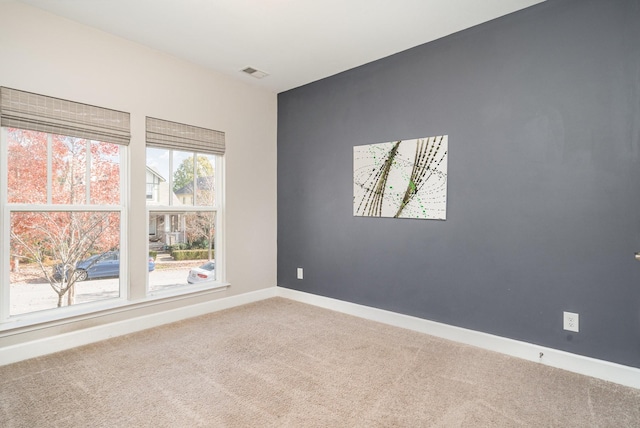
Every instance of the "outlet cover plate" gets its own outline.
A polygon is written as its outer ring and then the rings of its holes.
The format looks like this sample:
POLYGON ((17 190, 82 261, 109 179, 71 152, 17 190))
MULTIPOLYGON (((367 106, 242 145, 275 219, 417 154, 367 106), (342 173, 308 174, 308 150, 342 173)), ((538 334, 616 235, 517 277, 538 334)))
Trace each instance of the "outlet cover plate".
POLYGON ((303 280, 303 268, 299 268, 301 267, 297 268, 297 279, 301 280, 302 278, 303 280))
POLYGON ((576 332, 579 332, 579 314, 575 313, 567 312, 563 313, 564 317, 563 326, 564 330, 576 332))

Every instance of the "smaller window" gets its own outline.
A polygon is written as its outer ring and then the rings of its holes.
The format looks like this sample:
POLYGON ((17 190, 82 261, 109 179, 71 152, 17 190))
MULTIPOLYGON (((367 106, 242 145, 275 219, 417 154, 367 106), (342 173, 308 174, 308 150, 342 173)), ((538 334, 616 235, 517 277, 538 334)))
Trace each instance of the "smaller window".
POLYGON ((161 148, 147 147, 147 171, 153 172, 158 178, 158 200, 147 200, 149 211, 149 244, 150 254, 155 255, 157 270, 149 274, 149 291, 158 291, 191 284, 212 284, 222 279, 215 268, 216 252, 217 211, 215 193, 216 156, 161 148))
POLYGON ((151 292, 179 287, 189 284, 199 284, 209 287, 220 286, 223 279, 223 265, 219 247, 221 215, 219 205, 222 174, 219 167, 225 151, 225 132, 147 117, 146 123, 147 155, 147 171, 158 177, 157 198, 147 199, 149 229, 150 233, 149 246, 152 254, 157 254, 158 269, 149 275, 148 288, 151 292))

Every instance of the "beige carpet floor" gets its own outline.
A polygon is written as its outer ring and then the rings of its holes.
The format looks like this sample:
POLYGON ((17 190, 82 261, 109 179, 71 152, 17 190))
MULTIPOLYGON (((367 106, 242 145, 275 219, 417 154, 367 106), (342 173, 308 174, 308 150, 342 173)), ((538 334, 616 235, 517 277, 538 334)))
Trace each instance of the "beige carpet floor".
POLYGON ((0 427, 34 427, 640 427, 640 391, 576 374, 280 298, 268 300, 160 327, 51 355, 0 367, 0 427))

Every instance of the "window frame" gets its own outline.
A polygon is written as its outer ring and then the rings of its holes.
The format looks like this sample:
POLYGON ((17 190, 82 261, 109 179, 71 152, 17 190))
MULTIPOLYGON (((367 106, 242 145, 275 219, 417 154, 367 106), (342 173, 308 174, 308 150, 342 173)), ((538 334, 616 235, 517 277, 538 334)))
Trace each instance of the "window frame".
MULTIPOLYGON (((0 264, 2 271, 0 278, 0 332, 18 326, 35 324, 67 318, 100 311, 124 305, 129 300, 128 267, 128 242, 126 238, 128 227, 129 175, 128 146, 119 144, 119 190, 120 196, 118 205, 92 204, 57 204, 48 199, 46 204, 14 203, 8 203, 8 146, 9 142, 8 133, 8 127, 1 126, 0 132, 0 234, 2 241, 0 248, 0 264), (104 299, 88 302, 13 315, 10 314, 10 239, 11 233, 9 229, 11 225, 10 217, 12 212, 118 212, 120 217, 119 231, 120 270, 118 287, 119 291, 118 297, 104 299)), ((47 175, 51 174, 51 153, 48 153, 48 167, 47 175)), ((44 132, 50 140, 52 134, 44 132)), ((48 195, 51 183, 49 178, 48 183, 48 195)), ((91 186, 89 181, 86 185, 91 186)))
MULTIPOLYGON (((214 204, 209 206, 187 205, 172 205, 172 198, 169 196, 169 205, 162 205, 148 204, 149 200, 145 200, 147 225, 151 213, 184 213, 213 212, 215 216, 215 231, 214 240, 216 271, 216 281, 192 284, 178 284, 168 288, 156 290, 150 290, 150 272, 146 272, 146 296, 152 298, 179 296, 199 291, 208 291, 226 288, 230 285, 226 281, 225 263, 224 200, 224 168, 225 156, 221 154, 205 153, 195 151, 188 151, 194 158, 194 167, 199 155, 214 156, 215 161, 214 170, 214 204)), ((145 147, 145 167, 147 160, 147 148, 167 150, 169 155, 169 169, 171 175, 174 171, 173 158, 173 151, 187 152, 183 149, 160 147, 148 143, 145 147)), ((173 177, 167 177, 169 191, 172 192, 173 177)), ((150 242, 147 238, 146 247, 148 255, 150 242)), ((197 182, 197 175, 194 174, 194 187, 197 182)))

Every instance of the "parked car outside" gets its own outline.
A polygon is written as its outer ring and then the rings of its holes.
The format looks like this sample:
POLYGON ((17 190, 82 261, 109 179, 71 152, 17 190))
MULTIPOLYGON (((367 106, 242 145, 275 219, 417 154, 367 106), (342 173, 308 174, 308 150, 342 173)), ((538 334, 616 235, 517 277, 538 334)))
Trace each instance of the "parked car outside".
POLYGON ((215 280, 215 261, 210 261, 196 268, 191 269, 188 275, 187 282, 191 284, 215 280))
MULTIPOLYGON (((119 257, 119 251, 110 251, 100 254, 94 255, 76 263, 76 268, 75 273, 77 281, 83 281, 88 279, 92 279, 112 277, 118 277, 120 272, 119 257)), ((62 279, 63 264, 58 264, 54 266, 53 275, 56 280, 62 279)), ((148 267, 149 273, 155 269, 155 263, 153 258, 149 257, 148 262, 148 267)))

